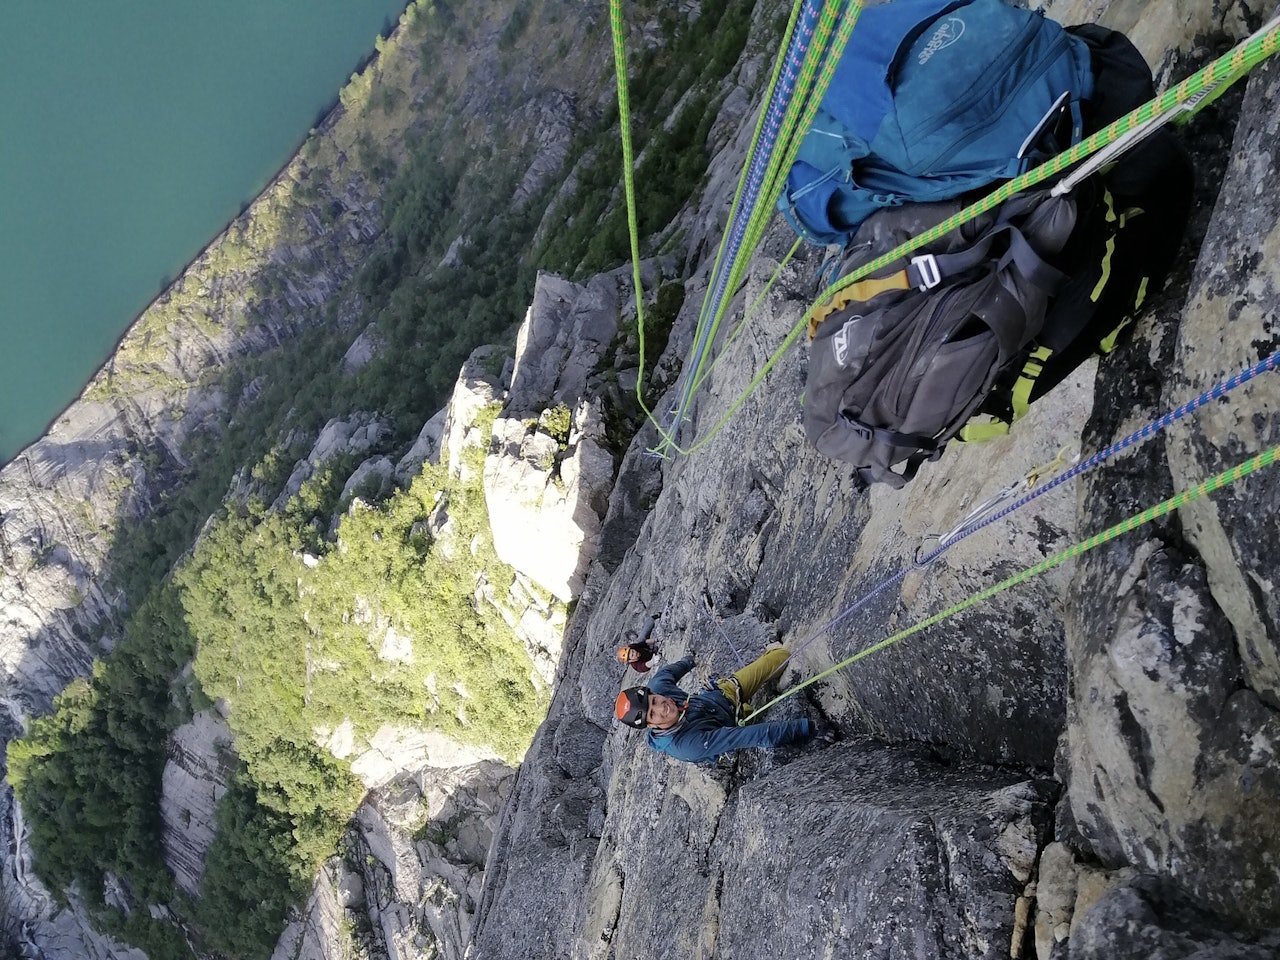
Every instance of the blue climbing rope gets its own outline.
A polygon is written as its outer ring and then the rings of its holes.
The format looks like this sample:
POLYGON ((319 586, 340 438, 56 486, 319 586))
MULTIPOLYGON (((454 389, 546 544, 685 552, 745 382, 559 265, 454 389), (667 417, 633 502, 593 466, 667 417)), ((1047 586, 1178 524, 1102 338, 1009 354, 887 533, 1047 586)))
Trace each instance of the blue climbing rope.
MULTIPOLYGON (((805 64, 828 57, 828 50, 822 48, 815 55, 810 52, 822 13, 820 0, 803 0, 785 51, 746 165, 731 215, 729 229, 723 234, 713 271, 713 279, 701 308, 693 347, 684 367, 685 373, 679 395, 660 427, 661 440, 655 448, 658 453, 677 448, 680 429, 688 416, 693 396, 699 384, 698 374, 717 328, 715 320, 723 311, 723 305, 730 292, 731 280, 741 256, 765 188, 788 110, 792 108, 797 86, 806 75, 805 64)), ((770 208, 775 198, 767 197, 770 208)))
POLYGON ((962 530, 948 541, 881 582, 822 626, 790 652, 793 659, 811 643, 840 624, 890 587, 898 583, 912 570, 927 566, 960 541, 1008 515, 1071 479, 1087 472, 1129 447, 1142 442, 1213 400, 1220 399, 1233 390, 1263 373, 1274 370, 1280 365, 1280 350, 1227 379, 1216 384, 1192 400, 1150 422, 1141 428, 1052 479, 1037 486, 1023 497, 993 515, 962 530))

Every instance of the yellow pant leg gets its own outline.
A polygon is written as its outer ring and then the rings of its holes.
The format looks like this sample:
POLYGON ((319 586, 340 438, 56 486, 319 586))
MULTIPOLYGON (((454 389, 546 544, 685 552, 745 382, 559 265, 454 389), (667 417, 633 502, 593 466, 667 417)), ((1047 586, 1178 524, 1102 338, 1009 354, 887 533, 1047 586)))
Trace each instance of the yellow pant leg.
POLYGON ((752 711, 751 705, 745 702, 745 696, 741 697, 739 685, 731 679, 719 679, 716 684, 720 692, 733 704, 737 707, 738 719, 745 719, 752 711))
POLYGON ((778 672, 790 655, 786 648, 779 647, 768 651, 733 675, 741 685, 744 699, 749 701, 761 687, 778 672))

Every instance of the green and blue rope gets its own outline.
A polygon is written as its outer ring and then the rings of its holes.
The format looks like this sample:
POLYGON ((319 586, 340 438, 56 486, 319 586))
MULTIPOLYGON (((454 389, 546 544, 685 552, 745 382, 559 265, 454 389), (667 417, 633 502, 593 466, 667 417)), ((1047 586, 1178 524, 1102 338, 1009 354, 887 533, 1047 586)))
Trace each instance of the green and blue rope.
POLYGON ((1059 566, 1066 562, 1223 487, 1230 485, 1275 462, 1280 455, 1280 445, 1276 445, 1236 466, 1211 477, 1195 487, 1177 494, 1024 570, 860 651, 806 680, 789 688, 754 711, 751 717, 752 721, 773 706, 811 685, 872 655, 959 614, 996 595, 1059 566))
MULTIPOLYGON (((1280 22, 1273 21, 1235 48, 1169 90, 1104 128, 1042 165, 1005 183, 988 195, 927 231, 857 269, 825 289, 788 333, 782 342, 744 389, 700 440, 686 450, 690 454, 705 445, 728 423, 781 358, 807 328, 811 313, 845 287, 882 268, 897 262, 924 245, 997 206, 1016 193, 1049 179, 1137 127, 1190 101, 1208 89, 1216 96, 1263 60, 1275 54, 1280 44, 1280 22)), ((1207 101, 1198 101, 1195 109, 1201 109, 1207 101)))

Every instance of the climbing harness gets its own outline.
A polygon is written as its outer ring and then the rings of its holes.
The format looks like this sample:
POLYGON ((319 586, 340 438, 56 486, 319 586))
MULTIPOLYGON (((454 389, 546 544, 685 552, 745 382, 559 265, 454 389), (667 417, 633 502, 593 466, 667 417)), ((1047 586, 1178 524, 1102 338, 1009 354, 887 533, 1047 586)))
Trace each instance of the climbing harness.
POLYGON ((753 709, 744 694, 741 682, 734 675, 724 676, 717 674, 712 674, 703 681, 699 688, 701 692, 719 692, 732 704, 734 712, 734 719, 741 726, 752 713, 753 709))

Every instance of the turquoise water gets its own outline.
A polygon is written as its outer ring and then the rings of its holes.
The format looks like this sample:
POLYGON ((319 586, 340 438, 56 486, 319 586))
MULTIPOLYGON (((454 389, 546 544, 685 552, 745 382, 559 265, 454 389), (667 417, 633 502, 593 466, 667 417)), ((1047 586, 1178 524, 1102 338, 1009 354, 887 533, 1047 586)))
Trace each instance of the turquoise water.
POLYGON ((7 0, 0 8, 0 344, 0 463, 8 461, 74 400, 132 321, 163 287, 271 178, 297 147, 337 91, 405 7, 405 0, 219 0, 199 3, 157 0, 105 3, 86 0, 7 0))

